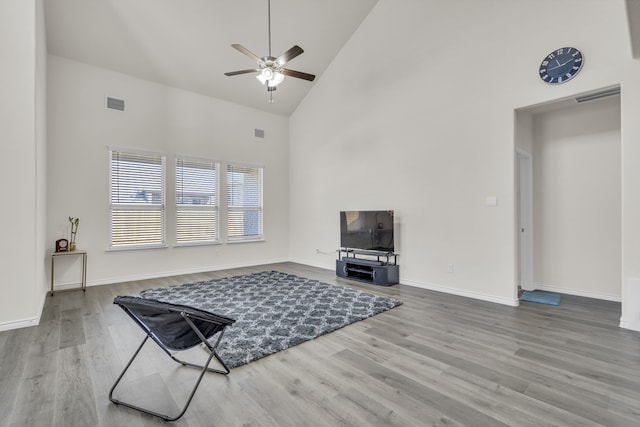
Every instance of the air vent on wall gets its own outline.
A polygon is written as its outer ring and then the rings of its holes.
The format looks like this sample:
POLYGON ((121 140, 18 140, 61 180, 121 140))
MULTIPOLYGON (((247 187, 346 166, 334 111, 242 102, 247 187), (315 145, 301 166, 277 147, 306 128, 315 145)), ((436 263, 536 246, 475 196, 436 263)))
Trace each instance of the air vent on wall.
POLYGON ((575 98, 578 103, 585 102, 606 97, 620 94, 620 87, 614 87, 603 90, 582 95, 578 96, 575 98))
POLYGON ((125 110, 125 102, 124 100, 111 97, 107 97, 106 100, 106 108, 109 109, 124 112, 125 110))

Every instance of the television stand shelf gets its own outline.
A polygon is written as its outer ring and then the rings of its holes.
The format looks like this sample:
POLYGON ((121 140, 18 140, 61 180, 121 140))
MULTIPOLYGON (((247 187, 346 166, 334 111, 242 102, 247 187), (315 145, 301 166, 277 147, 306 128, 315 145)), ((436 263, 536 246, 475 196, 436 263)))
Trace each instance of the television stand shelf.
POLYGON ((399 267, 397 263, 398 254, 390 252, 368 251, 343 248, 338 250, 339 255, 336 261, 336 275, 339 277, 371 283, 384 286, 388 286, 399 283, 399 267))

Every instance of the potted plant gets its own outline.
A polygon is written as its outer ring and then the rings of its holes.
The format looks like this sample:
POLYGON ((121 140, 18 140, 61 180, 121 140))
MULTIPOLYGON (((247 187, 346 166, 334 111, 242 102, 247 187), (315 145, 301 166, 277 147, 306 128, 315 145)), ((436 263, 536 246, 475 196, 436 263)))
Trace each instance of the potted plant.
POLYGON ((69 249, 71 251, 75 251, 76 247, 76 235, 79 222, 79 218, 77 218, 69 217, 69 221, 71 225, 71 236, 70 240, 69 249))

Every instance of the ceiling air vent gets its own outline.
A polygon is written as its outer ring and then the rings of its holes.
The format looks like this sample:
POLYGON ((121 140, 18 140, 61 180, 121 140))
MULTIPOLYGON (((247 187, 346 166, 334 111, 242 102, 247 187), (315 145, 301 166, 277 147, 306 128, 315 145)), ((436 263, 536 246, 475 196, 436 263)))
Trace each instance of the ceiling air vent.
POLYGON ((106 108, 109 109, 124 112, 125 110, 125 102, 124 100, 111 97, 107 97, 106 100, 106 108))

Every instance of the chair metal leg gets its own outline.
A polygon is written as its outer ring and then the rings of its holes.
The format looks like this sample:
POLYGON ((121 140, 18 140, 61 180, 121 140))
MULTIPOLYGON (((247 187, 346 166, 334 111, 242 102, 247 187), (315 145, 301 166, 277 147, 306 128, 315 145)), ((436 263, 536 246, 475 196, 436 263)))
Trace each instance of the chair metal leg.
POLYGON ((217 353, 215 349, 211 350, 208 349, 211 355, 208 360, 210 361, 213 355, 216 359, 222 366, 225 370, 221 370, 204 366, 202 365, 194 364, 189 362, 183 361, 179 359, 173 355, 171 355, 171 358, 182 365, 197 368, 206 368, 207 371, 221 374, 226 375, 230 373, 230 370, 225 363, 220 357, 217 353))
POLYGON ((182 417, 185 413, 192 400, 199 385, 204 375, 208 371, 224 374, 228 374, 229 370, 222 360, 217 354, 214 349, 212 349, 205 365, 198 365, 182 361, 171 355, 171 358, 183 365, 199 368, 203 368, 195 385, 190 394, 182 410, 177 416, 173 417, 156 412, 113 398, 113 392, 129 368, 148 339, 150 335, 146 335, 142 342, 112 387, 109 394, 109 400, 115 404, 122 405, 150 415, 158 417, 166 421, 174 421, 182 417), (214 356, 222 365, 226 370, 226 372, 207 367, 214 356))
MULTIPOLYGON (((203 344, 205 349, 210 353, 214 355, 216 359, 225 370, 221 370, 213 368, 207 368, 208 372, 212 372, 226 375, 230 373, 230 369, 228 368, 226 364, 218 354, 216 349, 220 342, 224 333, 224 329, 220 332, 216 341, 215 345, 211 345, 208 341, 193 324, 191 320, 187 317, 184 319, 191 325, 194 330, 199 336, 203 344)), ((170 357, 177 362, 183 365, 192 367, 197 368, 203 368, 202 365, 193 364, 189 362, 185 362, 170 354, 170 357)))

